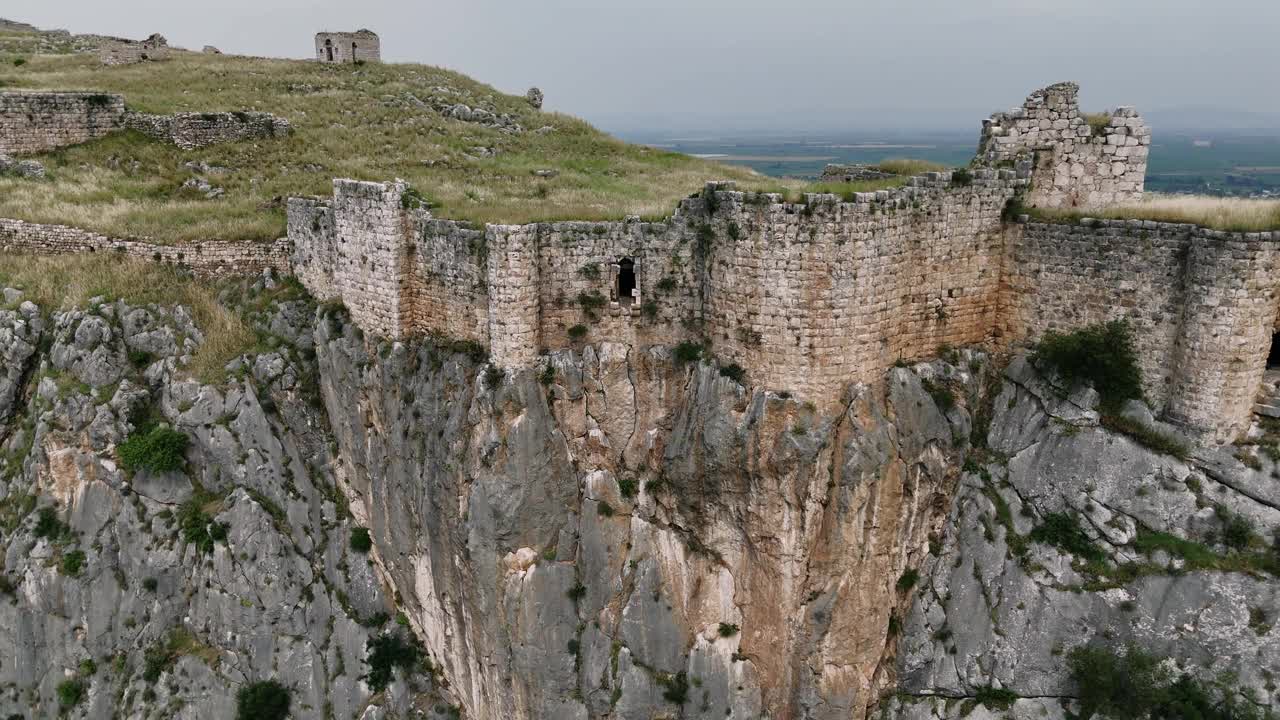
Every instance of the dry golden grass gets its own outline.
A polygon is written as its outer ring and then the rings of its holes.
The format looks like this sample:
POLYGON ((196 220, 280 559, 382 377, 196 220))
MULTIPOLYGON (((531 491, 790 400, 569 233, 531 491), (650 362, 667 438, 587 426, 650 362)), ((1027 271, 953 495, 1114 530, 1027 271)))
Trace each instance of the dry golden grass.
POLYGON ((878 170, 899 175, 909 176, 922 174, 930 172, 941 172, 949 170, 948 166, 942 164, 920 159, 910 158, 888 158, 873 166, 878 170))
POLYGON ((1188 223, 1214 229, 1241 232, 1255 232, 1280 230, 1280 200, 1251 199, 1198 196, 1166 195, 1149 193, 1142 200, 1097 208, 1061 210, 1039 209, 1035 211, 1036 216, 1051 219, 1077 220, 1084 217, 1111 219, 1136 219, 1175 223, 1188 223))
POLYGON ((206 383, 222 379, 225 364, 254 346, 257 336, 241 317, 218 303, 216 290, 212 284, 192 277, 169 266, 107 254, 40 256, 0 253, 0 286, 19 288, 45 312, 86 307, 92 298, 102 297, 109 301, 123 300, 132 305, 156 304, 164 306, 182 305, 189 310, 204 339, 186 370, 206 383))
POLYGON ((564 114, 534 110, 521 97, 505 95, 459 74, 439 68, 410 64, 324 65, 317 62, 181 53, 161 62, 104 68, 92 55, 26 55, 22 66, 12 64, 22 33, 0 35, 0 87, 27 89, 89 89, 123 94, 131 109, 149 112, 258 110, 288 117, 295 133, 284 139, 226 144, 188 151, 133 133, 123 133, 40 156, 50 175, 44 182, 0 176, 0 216, 73 225, 120 237, 148 237, 168 243, 207 239, 273 239, 285 233, 284 211, 276 198, 300 195, 330 195, 334 176, 368 180, 406 179, 435 205, 437 216, 482 222, 518 223, 561 219, 615 219, 631 214, 653 217, 670 215, 678 201, 714 179, 736 180, 745 190, 765 185, 798 188, 802 183, 765 178, 752 171, 653 148, 624 143, 564 114), (493 127, 446 118, 413 102, 436 97, 513 116, 526 132, 511 135, 493 127), (180 187, 194 173, 183 165, 191 160, 231 169, 207 178, 226 193, 214 200, 180 187), (540 170, 555 171, 553 178, 535 175, 540 170))

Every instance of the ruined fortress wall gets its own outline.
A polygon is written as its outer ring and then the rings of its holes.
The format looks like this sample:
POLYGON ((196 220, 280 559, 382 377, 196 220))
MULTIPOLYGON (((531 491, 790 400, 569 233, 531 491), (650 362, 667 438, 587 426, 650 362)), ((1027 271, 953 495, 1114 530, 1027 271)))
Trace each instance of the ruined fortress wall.
POLYGON ((406 265, 408 220, 401 201, 405 188, 403 183, 388 184, 335 179, 332 207, 335 243, 331 257, 333 286, 349 310, 354 321, 367 331, 390 337, 399 337, 408 327, 412 316, 404 301, 410 287, 404 269, 406 265))
POLYGON ((321 62, 332 63, 380 62, 380 39, 376 34, 368 30, 360 30, 353 32, 321 32, 316 34, 315 41, 316 59, 321 62))
POLYGON ((831 196, 811 198, 809 205, 764 204, 740 193, 722 193, 705 263, 705 331, 719 357, 732 359, 750 370, 753 380, 810 397, 836 397, 847 382, 870 380, 899 360, 930 357, 940 345, 981 343, 988 338, 995 320, 1002 248, 1001 215, 1015 188, 1012 172, 981 171, 971 187, 951 187, 946 175, 892 192, 860 194, 856 203, 836 202, 831 196))
POLYGON ((488 342, 494 362, 502 366, 520 367, 532 364, 541 349, 538 294, 539 278, 537 252, 539 232, 537 225, 488 225, 485 231, 488 301, 488 342))
POLYGON ((572 343, 568 330, 579 324, 589 329, 585 340, 606 339, 619 342, 649 344, 677 342, 689 336, 682 324, 698 312, 697 283, 693 270, 690 234, 683 223, 627 221, 621 222, 562 222, 537 224, 539 284, 535 290, 539 307, 539 336, 542 347, 564 347, 572 343), (638 298, 617 297, 619 263, 626 258, 633 262, 638 298), (604 303, 599 309, 584 306, 583 299, 590 305, 593 298, 604 303))
POLYGON ((1214 429, 1220 441, 1233 438, 1248 427, 1250 415, 1266 367, 1277 310, 1277 288, 1280 284, 1277 250, 1280 245, 1280 233, 1230 233, 1192 228, 1186 268, 1186 301, 1178 352, 1174 359, 1176 374, 1166 411, 1167 418, 1195 428, 1214 429))
POLYGON ((1122 222, 1101 221, 1090 225, 1031 223, 1010 227, 1007 237, 1008 251, 1001 297, 1001 337, 1014 341, 1036 342, 1048 331, 1067 332, 1086 325, 1117 319, 1129 319, 1143 370, 1147 397, 1157 409, 1165 407, 1174 378, 1173 362, 1186 296, 1183 279, 1189 241, 1185 226, 1143 228, 1122 222))
POLYGON ((489 319, 487 248, 486 232, 452 221, 432 219, 425 212, 413 217, 414 234, 407 272, 411 298, 408 322, 410 327, 435 330, 451 337, 487 344, 489 319))
POLYGON ((982 162, 994 166, 1033 163, 1032 186, 1024 202, 1037 207, 1083 207, 1104 205, 1138 198, 1143 192, 1151 136, 1150 129, 1132 108, 1122 107, 1104 116, 1095 128, 1078 108, 1078 86, 1073 83, 1061 83, 1030 94, 1023 106, 1008 113, 998 113, 985 121, 978 156, 982 162))
POLYGON ((60 147, 81 143, 103 136, 119 127, 126 112, 123 96, 85 92, 38 92, 13 91, 0 93, 0 154, 23 154, 44 152, 60 147))
POLYGON ((158 115, 130 112, 123 119, 123 127, 135 130, 185 149, 195 149, 215 144, 248 140, 273 138, 286 136, 291 128, 288 121, 270 113, 252 112, 177 113, 172 115, 158 115))
POLYGON ((1265 365, 1277 311, 1276 287, 1280 282, 1275 251, 1280 239, 1271 233, 1224 233, 1187 225, 1137 221, 1091 221, 1084 225, 1030 223, 1010 228, 1000 311, 1001 337, 1013 342, 1033 342, 1050 330, 1067 331, 1105 320, 1127 319, 1131 325, 1144 375, 1146 394, 1154 409, 1189 427, 1216 430, 1225 438, 1246 425, 1265 365))
POLYGON ((290 261, 295 275, 317 299, 326 301, 342 298, 342 289, 336 279, 337 259, 337 241, 333 210, 329 202, 312 198, 293 197, 288 199, 286 207, 288 233, 293 253, 290 261))
POLYGON ((260 273, 268 268, 284 273, 290 272, 290 243, 286 237, 272 242, 219 241, 215 240, 177 245, 163 245, 137 240, 116 239, 81 229, 60 225, 31 223, 19 220, 0 218, 0 251, 46 255, 97 253, 116 253, 137 259, 157 261, 179 265, 205 276, 224 276, 260 273))

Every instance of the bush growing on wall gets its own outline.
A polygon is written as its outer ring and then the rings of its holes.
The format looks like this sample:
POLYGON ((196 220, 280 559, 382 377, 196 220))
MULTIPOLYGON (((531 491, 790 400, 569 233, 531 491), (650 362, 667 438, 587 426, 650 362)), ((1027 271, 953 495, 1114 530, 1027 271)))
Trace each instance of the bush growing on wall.
POLYGON ((1127 400, 1143 398, 1141 369, 1138 364, 1130 327, 1127 321, 1114 320, 1109 322, 1091 325, 1065 334, 1049 331, 1036 347, 1033 358, 1036 363, 1054 370, 1068 383, 1090 383, 1099 394, 1103 411, 1116 412, 1127 400))

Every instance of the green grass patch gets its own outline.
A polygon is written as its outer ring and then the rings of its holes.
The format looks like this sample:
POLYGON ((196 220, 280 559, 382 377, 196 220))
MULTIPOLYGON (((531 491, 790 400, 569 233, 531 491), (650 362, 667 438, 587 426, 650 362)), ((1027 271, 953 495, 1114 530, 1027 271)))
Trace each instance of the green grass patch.
POLYGON ((620 141, 573 117, 534 109, 521 96, 507 95, 450 70, 417 64, 379 63, 352 65, 177 52, 169 60, 104 69, 92 54, 28 55, 31 46, 6 34, 0 37, 0 51, 24 55, 24 65, 0 64, 0 87, 91 90, 123 94, 132 109, 157 113, 262 110, 288 118, 294 129, 288 137, 186 150, 134 133, 122 133, 38 156, 49 172, 49 181, 37 183, 14 178, 0 178, 0 216, 85 227, 115 237, 144 236, 175 243, 204 239, 270 240, 285 234, 285 213, 274 197, 331 194, 333 177, 384 181, 399 177, 429 194, 436 216, 478 222, 520 223, 533 221, 621 219, 629 214, 650 218, 670 216, 680 200, 715 179, 735 180, 744 189, 782 184, 792 190, 804 183, 766 178, 748 169, 620 141), (448 101, 512 117, 525 131, 512 134, 494 126, 452 119, 422 104, 448 101), (208 178, 226 193, 215 200, 180 192, 190 160, 229 169, 208 178))
POLYGON ((1185 461, 1190 455, 1190 447, 1184 442, 1172 434, 1166 433, 1137 421, 1120 415, 1108 414, 1102 414, 1100 423, 1106 428, 1129 437, 1141 445, 1156 452, 1169 455, 1185 461))
POLYGON ((1034 528, 1030 534, 1031 540, 1056 547, 1091 563, 1103 563, 1106 558, 1105 553, 1093 543, 1080 524, 1078 516, 1073 513, 1050 513, 1044 516, 1042 523, 1034 528))

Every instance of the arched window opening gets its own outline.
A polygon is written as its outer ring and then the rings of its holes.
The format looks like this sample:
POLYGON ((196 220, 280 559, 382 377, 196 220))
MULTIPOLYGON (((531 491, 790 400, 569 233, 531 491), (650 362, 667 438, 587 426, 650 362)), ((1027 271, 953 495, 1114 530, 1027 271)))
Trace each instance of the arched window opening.
POLYGON ((634 301, 636 286, 635 264, 631 258, 623 258, 618 262, 617 283, 616 289, 619 305, 629 305, 634 301))

